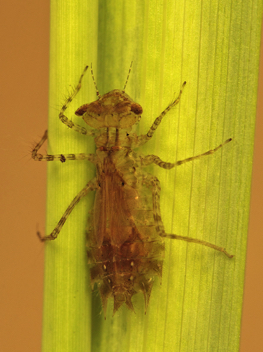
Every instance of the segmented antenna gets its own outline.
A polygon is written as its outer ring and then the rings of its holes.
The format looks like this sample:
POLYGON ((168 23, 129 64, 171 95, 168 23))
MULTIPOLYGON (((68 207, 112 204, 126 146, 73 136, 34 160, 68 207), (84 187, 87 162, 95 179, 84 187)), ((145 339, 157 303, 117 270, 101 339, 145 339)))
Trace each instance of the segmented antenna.
POLYGON ((92 62, 91 65, 91 73, 95 88, 96 92, 96 94, 100 99, 101 97, 101 96, 97 87, 95 80, 93 71, 92 66, 92 62))
POLYGON ((126 81, 122 92, 124 93, 127 85, 128 81, 132 66, 133 62, 134 61, 132 61, 130 66, 126 81))

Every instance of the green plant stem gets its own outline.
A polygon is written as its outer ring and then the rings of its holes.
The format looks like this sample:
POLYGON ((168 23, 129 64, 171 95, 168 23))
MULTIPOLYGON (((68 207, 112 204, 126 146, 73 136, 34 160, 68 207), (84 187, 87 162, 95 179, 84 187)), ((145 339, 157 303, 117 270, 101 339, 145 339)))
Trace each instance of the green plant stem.
MULTIPOLYGON (((76 84, 85 65, 92 62, 96 81, 101 95, 113 89, 122 89, 132 60, 133 65, 126 91, 134 100, 142 105, 144 111, 139 127, 140 133, 146 133, 154 120, 169 104, 179 90, 183 81, 188 81, 179 105, 166 116, 152 139, 142 151, 145 155, 154 154, 169 162, 184 159, 216 147, 229 137, 234 139, 214 154, 168 171, 155 166, 146 169, 159 178, 162 186, 161 211, 167 233, 196 238, 224 247, 236 257, 229 259, 212 249, 191 243, 167 239, 162 284, 156 279, 146 316, 142 295, 134 296, 135 314, 123 308, 112 318, 112 303, 108 307, 106 322, 103 316, 97 291, 91 296, 85 253, 85 230, 88 212, 92 207, 92 196, 81 201, 71 215, 56 241, 46 243, 43 352, 116 351, 238 351, 241 316, 249 207, 257 90, 262 4, 262 0, 247 1, 209 0, 198 2, 168 0, 163 2, 139 1, 51 1, 49 154, 94 152, 93 139, 79 135, 58 121, 58 113, 71 86, 76 84)), ((94 167, 83 161, 68 161, 64 164, 52 162, 48 168, 47 234, 50 233, 73 198, 94 175, 94 167)), ((67 115, 70 119, 78 106, 96 100, 92 79, 87 72, 80 92, 71 104, 67 115)))

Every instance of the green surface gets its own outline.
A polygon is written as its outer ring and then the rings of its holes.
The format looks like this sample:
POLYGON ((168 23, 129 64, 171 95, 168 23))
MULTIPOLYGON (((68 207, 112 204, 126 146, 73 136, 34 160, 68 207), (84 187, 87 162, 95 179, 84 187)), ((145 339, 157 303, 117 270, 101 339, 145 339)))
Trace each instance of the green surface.
MULTIPOLYGON (((167 114, 151 141, 140 151, 145 154, 156 154, 163 160, 173 162, 207 151, 230 137, 234 140, 215 154, 168 171, 154 166, 147 169, 159 178, 162 186, 161 209, 166 232, 202 239, 227 248, 236 257, 229 259, 221 253, 199 245, 167 239, 162 284, 156 279, 146 316, 142 294, 134 297, 135 314, 122 307, 112 319, 112 303, 108 308, 106 322, 103 316, 97 291, 91 294, 85 248, 85 227, 93 199, 92 194, 78 204, 56 240, 46 244, 43 352, 116 351, 143 352, 168 351, 238 351, 240 329, 249 209, 253 145, 256 105, 262 6, 262 1, 180 1, 61 1, 51 1, 49 154, 94 152, 94 144, 91 137, 82 136, 63 125, 58 118, 58 113, 68 93, 77 82, 84 66, 92 62, 99 91, 103 94, 113 89, 122 89, 132 60, 133 66, 126 92, 143 107, 144 111, 139 127, 140 133, 146 133, 154 120, 177 94, 183 81, 187 81, 180 104, 167 114)), ((84 161, 67 161, 66 163, 50 162, 48 172, 47 233, 51 232, 73 198, 95 174, 94 166, 84 161)), ((80 118, 72 116, 79 106, 97 99, 89 70, 83 81, 83 87, 65 114, 77 123, 84 125, 80 118)))

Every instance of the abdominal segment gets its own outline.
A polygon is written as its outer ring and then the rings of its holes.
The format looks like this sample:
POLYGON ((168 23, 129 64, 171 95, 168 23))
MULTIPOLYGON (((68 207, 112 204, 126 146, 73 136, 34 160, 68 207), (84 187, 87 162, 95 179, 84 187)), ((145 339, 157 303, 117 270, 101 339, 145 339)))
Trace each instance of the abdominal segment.
POLYGON ((139 292, 143 293, 145 301, 145 313, 148 305, 152 287, 155 276, 161 276, 164 253, 164 244, 162 239, 157 233, 154 224, 152 205, 152 193, 144 186, 137 183, 136 187, 126 184, 116 169, 108 171, 105 166, 103 175, 99 180, 100 187, 96 192, 94 208, 90 217, 87 237, 88 261, 91 266, 91 283, 93 288, 97 284, 101 297, 105 316, 108 298, 113 297, 114 301, 114 314, 124 302, 133 311, 132 296, 139 292))

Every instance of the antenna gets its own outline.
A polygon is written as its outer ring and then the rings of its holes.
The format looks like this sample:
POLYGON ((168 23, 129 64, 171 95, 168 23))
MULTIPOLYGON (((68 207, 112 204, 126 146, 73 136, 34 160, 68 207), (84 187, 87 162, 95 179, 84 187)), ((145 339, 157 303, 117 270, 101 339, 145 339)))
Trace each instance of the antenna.
POLYGON ((100 98, 101 98, 101 96, 98 90, 95 80, 93 71, 92 66, 92 62, 91 64, 91 73, 95 88, 97 96, 100 98))
POLYGON ((124 87, 122 92, 124 93, 127 85, 131 70, 133 62, 132 60, 131 63, 127 77, 124 87))

